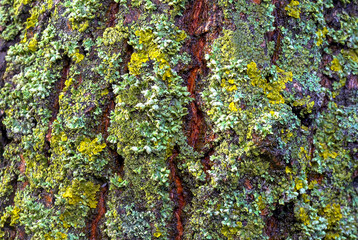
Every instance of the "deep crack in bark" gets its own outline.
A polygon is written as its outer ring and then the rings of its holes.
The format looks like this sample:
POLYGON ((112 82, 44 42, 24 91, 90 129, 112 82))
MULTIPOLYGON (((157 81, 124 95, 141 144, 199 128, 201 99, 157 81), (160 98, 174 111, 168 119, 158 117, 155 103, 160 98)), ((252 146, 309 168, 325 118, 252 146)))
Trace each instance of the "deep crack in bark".
POLYGON ((185 195, 181 179, 178 175, 177 168, 175 162, 175 160, 178 155, 178 151, 174 148, 173 154, 169 157, 170 177, 173 182, 174 182, 175 188, 175 194, 171 194, 172 201, 176 202, 175 210, 174 211, 174 215, 177 221, 176 227, 177 229, 177 233, 174 240, 178 240, 182 239, 182 238, 184 231, 182 220, 182 216, 183 210, 186 204, 185 195))
POLYGON ((68 56, 64 56, 63 62, 63 66, 60 79, 55 83, 54 92, 55 93, 51 94, 49 98, 52 103, 54 104, 50 105, 50 110, 52 111, 52 115, 51 118, 49 122, 49 127, 45 142, 45 148, 48 148, 48 150, 44 149, 46 153, 49 149, 50 147, 51 137, 52 125, 56 118, 59 111, 59 96, 63 89, 65 85, 65 82, 69 73, 70 68, 71 64, 71 60, 68 56))
POLYGON ((108 191, 108 184, 106 183, 100 187, 100 194, 96 209, 97 213, 97 214, 94 219, 91 223, 90 238, 90 240, 93 240, 102 239, 101 232, 100 234, 99 227, 99 223, 103 216, 105 215, 106 211, 106 199, 108 191))

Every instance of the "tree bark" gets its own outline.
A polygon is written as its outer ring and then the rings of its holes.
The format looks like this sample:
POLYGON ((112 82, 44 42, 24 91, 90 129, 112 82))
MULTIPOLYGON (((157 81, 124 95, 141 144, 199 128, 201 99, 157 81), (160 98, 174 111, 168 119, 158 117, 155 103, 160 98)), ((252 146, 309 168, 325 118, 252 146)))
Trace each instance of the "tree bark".
POLYGON ((1 0, 0 9, 0 239, 7 239, 266 239, 358 239, 358 92, 358 0, 236 0, 113 0, 1 0))

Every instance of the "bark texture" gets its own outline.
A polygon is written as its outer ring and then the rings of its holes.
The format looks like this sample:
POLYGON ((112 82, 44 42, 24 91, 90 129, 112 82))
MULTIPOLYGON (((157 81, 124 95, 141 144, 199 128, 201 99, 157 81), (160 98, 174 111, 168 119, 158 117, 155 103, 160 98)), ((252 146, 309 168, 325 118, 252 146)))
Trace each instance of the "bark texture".
POLYGON ((0 239, 164 239, 358 239, 358 0, 62 0, 1 0, 0 5, 0 239))

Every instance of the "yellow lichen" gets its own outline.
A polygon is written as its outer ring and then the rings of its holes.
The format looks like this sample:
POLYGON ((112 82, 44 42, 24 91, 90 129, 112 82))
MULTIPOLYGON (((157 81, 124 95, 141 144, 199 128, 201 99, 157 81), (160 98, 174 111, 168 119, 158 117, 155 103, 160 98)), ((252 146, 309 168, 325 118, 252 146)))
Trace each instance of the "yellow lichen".
POLYGON ((31 2, 33 1, 31 0, 14 0, 13 7, 15 10, 15 15, 17 15, 21 12, 19 12, 20 8, 22 5, 26 5, 30 3, 31 2))
POLYGON ((329 159, 330 158, 336 158, 338 155, 339 154, 329 149, 327 145, 322 143, 319 143, 320 147, 320 151, 319 155, 325 160, 329 159))
POLYGON ((230 84, 226 84, 226 80, 224 79, 222 79, 221 86, 222 87, 226 89, 227 91, 231 92, 237 90, 237 87, 234 80, 233 79, 229 79, 228 82, 230 84))
POLYGON ((302 194, 302 198, 306 204, 307 203, 310 202, 309 195, 305 193, 306 194, 302 194))
POLYGON ((37 8, 34 8, 30 10, 31 15, 28 19, 27 17, 26 24, 26 29, 28 29, 32 27, 36 27, 35 26, 38 21, 39 11, 38 12, 37 8))
POLYGON ((331 70, 334 71, 339 72, 337 71, 342 71, 342 67, 338 59, 336 58, 335 57, 332 61, 331 70))
POLYGON ((101 96, 103 96, 108 95, 109 91, 107 88, 101 91, 101 96))
POLYGON ((89 21, 88 20, 83 23, 79 25, 78 30, 79 32, 83 32, 87 29, 89 25, 89 21))
POLYGON ((60 155, 64 153, 64 149, 61 143, 61 141, 64 142, 66 142, 68 138, 67 139, 67 135, 63 132, 60 132, 62 133, 52 135, 51 140, 51 146, 53 149, 54 153, 60 155))
POLYGON ((315 103, 314 101, 310 101, 311 99, 311 97, 309 95, 302 98, 303 99, 298 99, 294 101, 292 105, 295 107, 299 106, 303 106, 306 105, 305 112, 306 113, 311 113, 313 109, 315 103))
POLYGON ((180 42, 181 41, 185 40, 187 37, 186 33, 184 32, 186 31, 180 31, 180 32, 176 37, 176 41, 180 42))
MULTIPOLYGON (((309 152, 303 147, 301 145, 299 153, 299 157, 302 159, 307 159, 307 160, 311 159, 309 152)), ((306 131, 308 131, 308 128, 305 126, 300 127, 306 131)))
POLYGON ((330 205, 332 204, 325 205, 327 206, 323 209, 324 214, 327 219, 329 226, 331 226, 339 222, 342 217, 343 217, 341 212, 341 208, 339 204, 334 203, 334 204, 330 205))
POLYGON ((324 38, 325 39, 327 32, 328 34, 328 30, 325 26, 322 30, 320 28, 316 33, 318 40, 317 38, 317 42, 316 45, 319 46, 323 43, 324 38))
POLYGON ((235 239, 234 237, 236 236, 242 227, 243 227, 242 222, 238 222, 240 221, 236 222, 237 227, 231 227, 225 226, 221 229, 221 233, 226 237, 231 240, 231 239, 235 239))
MULTIPOLYGON (((159 69, 164 69, 162 76, 163 80, 169 80, 173 75, 169 62, 168 62, 166 54, 155 44, 153 40, 154 36, 152 30, 136 30, 135 35, 139 37, 139 44, 143 45, 142 49, 137 51, 132 54, 131 59, 128 65, 129 72, 134 75, 140 75, 140 70, 143 64, 144 63, 150 60, 155 60, 159 65, 159 69)), ((184 40, 186 36, 185 32, 181 31, 177 36, 179 41, 184 40)))
POLYGON ((65 87, 63 88, 63 92, 66 92, 70 86, 71 86, 73 82, 73 78, 70 78, 66 80, 65 83, 65 87))
POLYGON ((10 225, 13 226, 16 224, 20 217, 19 214, 21 211, 21 209, 17 206, 15 206, 10 213, 11 219, 10 225))
POLYGON ((53 0, 48 0, 46 1, 47 3, 47 8, 48 10, 52 8, 53 4, 53 0))
POLYGON ((36 38, 32 38, 28 43, 28 46, 29 50, 33 52, 37 50, 37 42, 36 38))
POLYGON ((89 22, 88 20, 79 24, 76 21, 73 17, 70 17, 69 20, 71 23, 71 25, 72 29, 76 30, 76 29, 80 32, 84 32, 88 27, 89 26, 89 22))
POLYGON ((299 210, 299 220, 301 220, 305 225, 309 225, 310 224, 309 219, 309 217, 306 212, 304 208, 301 207, 299 210))
POLYGON ((296 190, 299 190, 303 188, 303 181, 299 179, 296 179, 295 182, 295 186, 296 190))
POLYGON ((312 190, 316 184, 318 184, 317 180, 313 180, 313 182, 312 180, 308 186, 308 189, 312 190))
POLYGON ((299 6, 299 2, 294 0, 291 0, 290 4, 289 4, 285 7, 285 11, 286 10, 288 15, 295 18, 300 18, 300 15, 301 11, 299 7, 297 6, 299 6))
POLYGON ((260 82, 262 82, 259 70, 258 71, 257 66, 255 62, 252 62, 247 65, 247 73, 251 80, 251 84, 254 86, 256 86, 260 84, 260 82))
POLYGON ((90 161, 94 155, 96 155, 102 151, 106 146, 106 144, 104 143, 100 144, 98 143, 98 139, 96 138, 91 141, 89 138, 85 138, 80 144, 77 148, 78 151, 84 154, 86 154, 90 157, 90 161))
POLYGON ((341 50, 341 52, 346 59, 350 59, 356 63, 358 63, 358 50, 356 49, 343 50, 345 49, 341 50))
POLYGON ((127 34, 128 29, 122 26, 115 25, 117 26, 113 27, 107 27, 103 34, 103 41, 106 46, 121 42, 123 39, 128 37, 128 32, 127 34))
POLYGON ((234 102, 231 102, 229 105, 229 110, 235 112, 239 111, 238 110, 235 105, 234 102))
POLYGON ((162 236, 162 234, 159 228, 157 226, 156 228, 156 232, 152 235, 156 238, 160 238, 158 237, 162 236))
POLYGON ((264 79, 261 76, 260 70, 258 69, 256 63, 252 62, 247 65, 247 73, 251 80, 251 85, 259 87, 263 89, 265 94, 269 100, 271 104, 277 104, 284 103, 284 99, 280 93, 282 90, 286 88, 286 84, 288 81, 292 81, 293 76, 291 72, 285 72, 281 69, 277 67, 278 79, 278 81, 272 82, 268 82, 264 79))
POLYGON ((81 62, 84 58, 84 55, 79 53, 78 51, 73 55, 72 56, 76 63, 77 63, 81 62))
POLYGON ((57 232, 54 237, 52 234, 54 233, 50 232, 48 234, 47 232, 44 236, 45 240, 64 240, 68 239, 68 238, 67 234, 61 232, 57 232))
POLYGON ((227 88, 227 90, 231 92, 237 90, 237 86, 235 85, 233 85, 227 88))
POLYGON ((325 237, 324 239, 328 239, 326 240, 331 239, 335 239, 339 238, 339 233, 333 232, 328 232, 325 237))
POLYGON ((97 205, 96 194, 99 190, 99 185, 95 185, 94 183, 90 182, 79 181, 78 179, 74 179, 71 185, 67 187, 65 191, 62 195, 63 197, 67 199, 68 203, 72 205, 76 205, 80 203, 88 206, 91 208, 96 208, 97 205))
POLYGON ((259 196, 257 202, 257 206, 258 206, 260 211, 264 210, 266 207, 266 205, 263 198, 261 197, 263 196, 259 196))
POLYGON ((140 74, 140 67, 141 69, 143 63, 147 62, 150 59, 155 60, 159 62, 166 62, 164 54, 160 51, 160 49, 156 46, 152 40, 154 36, 151 30, 136 30, 135 35, 139 37, 139 44, 143 44, 143 46, 142 50, 137 51, 132 54, 131 59, 128 65, 128 68, 131 74, 136 75, 140 74))

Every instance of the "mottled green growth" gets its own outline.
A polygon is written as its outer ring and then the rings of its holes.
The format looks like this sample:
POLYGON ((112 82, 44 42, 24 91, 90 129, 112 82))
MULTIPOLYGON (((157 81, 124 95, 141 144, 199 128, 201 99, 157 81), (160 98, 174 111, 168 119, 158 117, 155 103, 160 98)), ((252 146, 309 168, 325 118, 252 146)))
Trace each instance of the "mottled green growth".
POLYGON ((356 0, 297 0, 282 1, 260 0, 193 0, 118 0, 110 1, 88 0, 2 0, 0 7, 0 239, 161 239, 338 239, 343 240, 358 239, 358 106, 358 17, 356 0))

